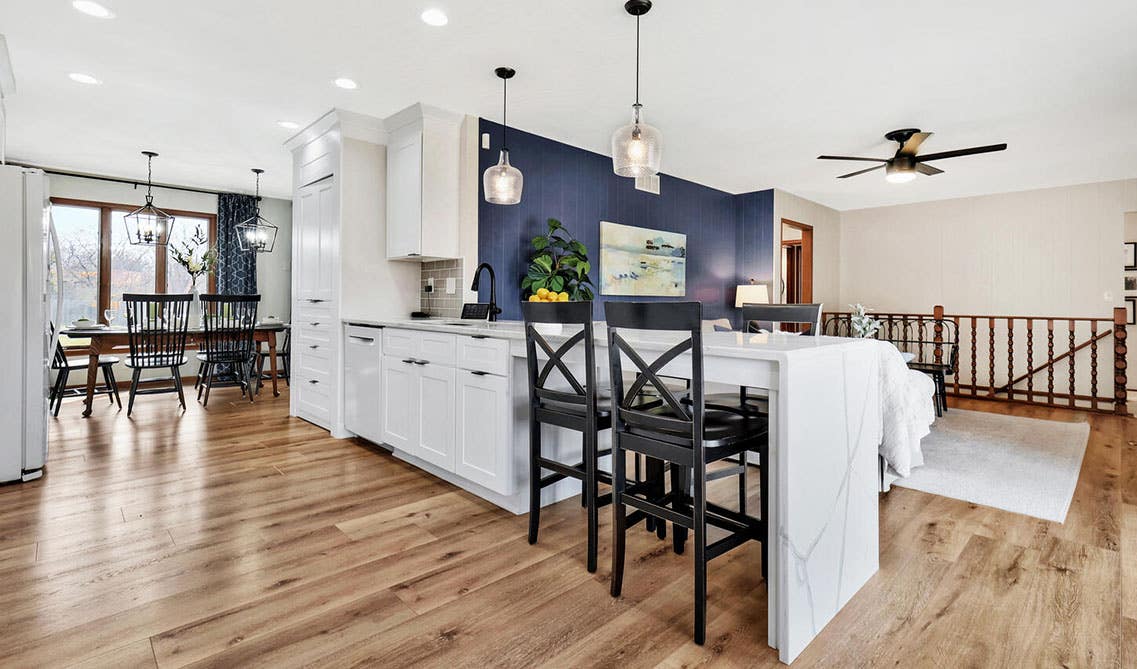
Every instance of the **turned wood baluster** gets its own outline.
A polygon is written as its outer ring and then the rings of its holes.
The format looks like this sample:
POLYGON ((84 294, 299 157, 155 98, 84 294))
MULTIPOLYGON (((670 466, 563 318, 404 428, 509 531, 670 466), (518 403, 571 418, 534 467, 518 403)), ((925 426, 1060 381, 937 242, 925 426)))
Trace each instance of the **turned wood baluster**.
POLYGON ((1049 404, 1054 405, 1054 323, 1053 319, 1047 319, 1048 337, 1048 363, 1047 367, 1048 381, 1048 385, 1047 400, 1049 404))
POLYGON ((1033 402, 1034 398, 1033 381, 1034 376, 1033 353, 1033 318, 1027 318, 1027 366, 1028 370, 1027 383, 1027 394, 1028 402, 1033 402))
POLYGON ((1090 392, 1092 410, 1097 410, 1098 404, 1097 389, 1098 391, 1097 374, 1098 353, 1097 350, 1097 320, 1090 321, 1091 337, 1091 342, 1090 346, 1091 350, 1091 394, 1090 392))
POLYGON ((970 362, 971 368, 971 393, 974 397, 978 394, 977 387, 977 318, 974 316, 970 316, 970 327, 971 335, 970 339, 971 347, 971 358, 970 362))
POLYGON ((1121 415, 1128 415, 1127 404, 1127 332, 1126 327, 1127 317, 1126 308, 1115 308, 1113 322, 1114 356, 1114 413, 1121 415))
POLYGON ((1007 335, 1008 339, 1008 384, 1007 386, 1008 400, 1014 401, 1014 378, 1013 370, 1014 348, 1014 318, 1007 318, 1007 323, 1008 331, 1007 335))
POLYGON ((959 383, 958 362, 958 350, 960 326, 960 318, 956 316, 952 318, 955 326, 955 349, 956 359, 952 370, 953 380, 953 392, 955 395, 959 395, 959 383))
POLYGON ((995 385, 994 387, 995 373, 995 319, 993 318, 988 318, 989 334, 989 397, 995 397, 995 385))
POLYGON ((1069 406, 1074 407, 1076 402, 1075 393, 1075 349, 1076 345, 1075 334, 1075 321, 1069 320, 1069 327, 1069 406))

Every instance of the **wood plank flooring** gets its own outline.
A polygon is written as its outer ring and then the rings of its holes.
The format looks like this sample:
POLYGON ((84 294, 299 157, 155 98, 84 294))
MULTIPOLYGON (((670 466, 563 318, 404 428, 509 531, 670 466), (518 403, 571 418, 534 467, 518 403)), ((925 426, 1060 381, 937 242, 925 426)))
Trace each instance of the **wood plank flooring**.
MULTIPOLYGON (((92 419, 82 420, 79 400, 68 400, 53 427, 48 475, 38 482, 0 487, 0 657, 4 666, 161 667, 309 666, 456 667, 510 666, 776 667, 776 653, 766 646, 766 598, 756 543, 734 551, 710 565, 708 643, 693 645, 691 561, 642 530, 631 533, 623 597, 608 597, 610 525, 604 512, 598 574, 585 572, 584 513, 575 499, 543 512, 540 542, 527 545, 526 522, 360 442, 339 440, 287 414, 287 393, 248 405, 233 388, 215 392, 208 410, 192 402, 183 416, 170 396, 140 397, 132 420, 98 402, 92 419)), ((881 571, 805 651, 794 667, 1137 667, 1137 431, 1131 419, 970 402, 969 408, 1091 423, 1090 443, 1066 524, 1057 524, 900 488, 881 498, 881 571)), ((734 484, 721 480, 713 490, 727 504, 734 484)))

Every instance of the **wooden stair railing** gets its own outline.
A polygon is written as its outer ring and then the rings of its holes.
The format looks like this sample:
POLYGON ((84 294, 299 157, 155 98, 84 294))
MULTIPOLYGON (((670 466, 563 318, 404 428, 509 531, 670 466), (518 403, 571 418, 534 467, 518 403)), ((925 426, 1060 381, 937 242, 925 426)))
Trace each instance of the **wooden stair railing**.
MULTIPOLYGON (((930 313, 870 313, 884 325, 876 336, 881 340, 900 341, 914 339, 936 341, 934 352, 939 362, 940 344, 958 344, 959 357, 948 383, 948 395, 1064 408, 1083 409, 1127 415, 1126 310, 1117 307, 1109 318, 959 314, 946 314, 942 306, 936 305, 930 313), (1112 385, 1105 375, 1110 352, 1113 356, 1112 385), (1045 344, 1036 341, 1035 333, 1044 324, 1045 344), (1045 388, 1036 388, 1036 381, 1045 372, 1045 388), (1064 382, 1056 379, 1056 372, 1066 371, 1064 382), (948 342, 944 332, 950 332, 955 341, 948 342), (1112 348, 1101 342, 1113 339, 1112 348), (1104 352, 1105 365, 1100 359, 1104 352)), ((851 314, 847 312, 826 312, 823 317, 826 335, 851 336, 851 314)))

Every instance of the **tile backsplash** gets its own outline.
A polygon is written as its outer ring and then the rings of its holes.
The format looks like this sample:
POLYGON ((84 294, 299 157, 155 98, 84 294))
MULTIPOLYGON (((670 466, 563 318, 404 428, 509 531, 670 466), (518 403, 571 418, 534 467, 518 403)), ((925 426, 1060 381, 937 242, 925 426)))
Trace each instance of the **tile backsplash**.
POLYGON ((422 310, 434 316, 453 318, 460 318, 463 301, 464 285, 463 260, 457 259, 426 262, 421 263, 421 280, 420 285, 422 310), (454 278, 455 291, 452 295, 446 292, 447 278, 454 278), (426 292, 429 279, 434 281, 434 292, 426 292))

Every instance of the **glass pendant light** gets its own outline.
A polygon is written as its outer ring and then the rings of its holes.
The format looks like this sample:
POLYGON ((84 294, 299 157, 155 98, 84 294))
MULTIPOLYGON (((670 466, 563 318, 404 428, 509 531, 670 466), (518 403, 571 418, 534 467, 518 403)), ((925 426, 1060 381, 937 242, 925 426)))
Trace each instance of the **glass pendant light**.
POLYGON ((497 165, 488 168, 484 173, 483 178, 484 196, 486 201, 493 204, 513 205, 520 203, 523 187, 523 176, 521 172, 510 164, 507 140, 506 110, 507 96, 507 81, 515 75, 515 70, 507 67, 497 67, 494 72, 503 82, 502 146, 497 165))
POLYGON ((260 199, 259 194, 259 179, 264 170, 256 167, 251 170, 256 176, 255 207, 254 216, 235 226, 240 250, 248 252, 267 253, 272 252, 277 234, 278 228, 261 216, 259 206, 260 199))
POLYGON ((142 151, 148 160, 147 192, 143 206, 124 216, 128 241, 132 245, 155 246, 165 246, 169 243, 170 234, 174 221, 174 217, 153 206, 152 185, 152 159, 159 155, 153 151, 142 151))
POLYGON ((625 10, 636 18, 636 100, 633 106, 633 115, 631 123, 618 129, 613 133, 611 142, 612 148, 613 171, 619 176, 636 178, 654 175, 659 172, 663 145, 662 136, 659 130, 642 122, 642 106, 639 101, 640 18, 652 8, 651 0, 628 0, 624 6, 625 10))

